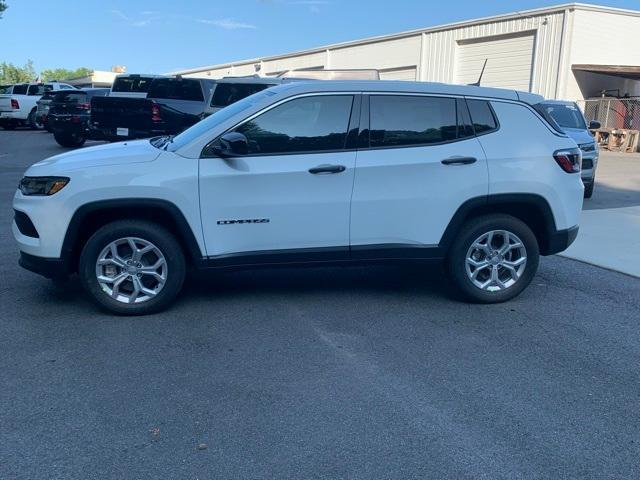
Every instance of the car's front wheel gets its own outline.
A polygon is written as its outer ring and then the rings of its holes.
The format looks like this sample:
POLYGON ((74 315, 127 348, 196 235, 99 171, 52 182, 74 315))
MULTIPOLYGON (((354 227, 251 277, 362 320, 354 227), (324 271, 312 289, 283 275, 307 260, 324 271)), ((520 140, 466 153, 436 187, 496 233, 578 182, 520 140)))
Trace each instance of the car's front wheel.
POLYGON ((80 258, 79 273, 82 284, 91 297, 101 306, 114 313, 125 315, 141 315, 153 313, 163 309, 173 301, 181 289, 185 275, 185 260, 181 247, 173 235, 163 227, 149 222, 133 220, 122 220, 105 225, 93 234, 84 247, 80 258))
POLYGON ((537 271, 539 260, 539 248, 535 235, 525 223, 514 217, 502 214, 494 214, 475 218, 465 224, 450 249, 447 260, 448 271, 453 283, 466 299, 482 303, 496 303, 508 300, 518 295, 528 286, 537 271))

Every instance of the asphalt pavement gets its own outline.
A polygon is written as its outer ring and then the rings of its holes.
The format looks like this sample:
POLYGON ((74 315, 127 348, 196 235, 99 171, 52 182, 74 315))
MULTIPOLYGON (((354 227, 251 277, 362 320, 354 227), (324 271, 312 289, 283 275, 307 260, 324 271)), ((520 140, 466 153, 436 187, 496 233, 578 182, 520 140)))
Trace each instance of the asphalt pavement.
POLYGON ((438 269, 393 266, 258 270, 192 277, 175 306, 161 314, 136 319, 106 315, 87 300, 76 279, 61 287, 17 267, 18 253, 10 231, 11 201, 17 182, 28 165, 62 150, 47 133, 24 131, 0 132, 0 336, 0 479, 246 479, 583 478, 636 478, 640 469, 640 375, 640 279, 556 256, 543 258, 533 283, 519 298, 501 305, 471 305, 456 301, 438 269))

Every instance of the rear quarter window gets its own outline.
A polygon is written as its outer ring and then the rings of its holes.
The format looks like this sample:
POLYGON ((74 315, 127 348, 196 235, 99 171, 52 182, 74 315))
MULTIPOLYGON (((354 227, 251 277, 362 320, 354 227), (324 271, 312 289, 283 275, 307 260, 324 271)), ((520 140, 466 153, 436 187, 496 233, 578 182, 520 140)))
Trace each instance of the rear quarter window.
POLYGON ((476 135, 480 135, 492 132, 498 129, 498 122, 489 102, 484 100, 471 100, 467 99, 467 102, 473 125, 476 135))

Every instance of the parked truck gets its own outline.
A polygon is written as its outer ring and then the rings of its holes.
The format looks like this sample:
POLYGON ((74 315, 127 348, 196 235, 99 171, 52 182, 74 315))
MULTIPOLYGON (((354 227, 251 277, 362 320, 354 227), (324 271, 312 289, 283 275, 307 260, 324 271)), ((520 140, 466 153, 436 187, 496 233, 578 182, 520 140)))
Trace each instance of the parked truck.
POLYGON ((4 93, 0 95, 0 126, 7 130, 15 129, 17 126, 26 125, 34 129, 42 128, 36 120, 37 103, 46 91, 75 90, 75 87, 64 83, 56 82, 49 82, 47 83, 27 83, 17 84, 4 88, 4 93))

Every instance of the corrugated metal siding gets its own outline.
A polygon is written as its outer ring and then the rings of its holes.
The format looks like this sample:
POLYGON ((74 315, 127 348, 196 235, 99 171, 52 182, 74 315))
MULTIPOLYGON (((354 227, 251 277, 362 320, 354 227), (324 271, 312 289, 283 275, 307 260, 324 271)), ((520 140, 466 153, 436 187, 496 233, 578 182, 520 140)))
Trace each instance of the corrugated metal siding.
POLYGON ((559 48, 562 29, 563 13, 559 13, 494 22, 449 30, 424 34, 423 61, 420 80, 450 83, 454 82, 455 59, 456 49, 459 41, 531 31, 535 33, 534 61, 531 91, 554 99, 559 61, 559 48))
MULTIPOLYGON (((571 71, 572 64, 629 65, 640 65, 640 17, 622 14, 577 9, 573 13, 573 22, 569 41, 571 48, 564 68, 568 71, 566 81, 560 95, 569 99, 580 99, 585 98, 575 76, 571 71)), ((625 81, 609 77, 583 75, 583 81, 592 85, 583 85, 587 94, 595 95, 598 88, 620 88, 622 93, 637 94, 640 88, 636 82, 629 80, 625 81)))
POLYGON ((468 41, 459 41, 455 57, 456 64, 455 69, 454 83, 469 84, 476 82, 482 72, 482 85, 492 87, 505 88, 513 88, 529 92, 531 86, 532 68, 534 52, 535 35, 531 33, 525 33, 505 36, 491 37, 468 41))
POLYGON ((405 68, 398 68, 382 70, 379 71, 381 81, 382 80, 392 80, 415 81, 417 78, 417 71, 416 66, 412 66, 405 68))
POLYGON ((294 56, 278 59, 266 61, 263 62, 262 71, 266 74, 295 69, 319 67, 326 67, 327 63, 327 52, 319 52, 313 54, 294 56))
POLYGON ((517 18, 499 19, 462 27, 455 27, 445 30, 418 32, 409 34, 405 37, 373 40, 369 43, 328 47, 322 51, 294 53, 264 60, 257 59, 232 66, 227 65, 187 75, 192 76, 208 76, 218 78, 228 75, 250 75, 256 73, 255 65, 262 62, 261 73, 267 73, 295 69, 323 66, 327 68, 373 68, 384 70, 405 69, 415 65, 417 80, 451 83, 455 80, 456 53, 459 43, 475 39, 528 32, 535 36, 531 85, 531 91, 555 99, 557 90, 564 11, 557 11, 517 18))
POLYGON ((415 35, 411 37, 391 40, 381 41, 369 44, 353 46, 330 50, 331 68, 338 69, 352 68, 361 69, 371 68, 384 69, 398 68, 410 65, 417 65, 420 57, 420 35, 415 35))

